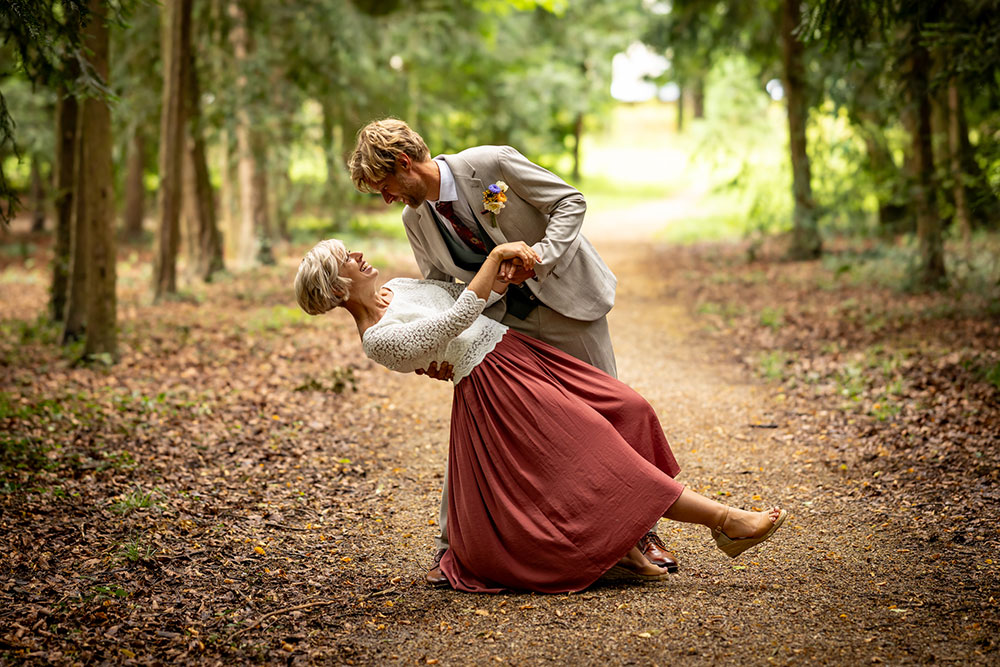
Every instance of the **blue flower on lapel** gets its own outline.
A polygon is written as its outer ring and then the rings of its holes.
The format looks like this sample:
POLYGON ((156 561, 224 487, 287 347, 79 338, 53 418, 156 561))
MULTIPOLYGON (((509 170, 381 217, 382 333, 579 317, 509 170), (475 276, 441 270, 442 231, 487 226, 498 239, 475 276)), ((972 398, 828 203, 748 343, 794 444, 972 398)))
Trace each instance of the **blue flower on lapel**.
POLYGON ((507 199, 505 192, 508 190, 507 184, 502 181, 498 181, 488 186, 487 190, 483 192, 483 205, 485 209, 482 213, 491 213, 491 223, 493 227, 497 227, 497 214, 505 207, 507 199))

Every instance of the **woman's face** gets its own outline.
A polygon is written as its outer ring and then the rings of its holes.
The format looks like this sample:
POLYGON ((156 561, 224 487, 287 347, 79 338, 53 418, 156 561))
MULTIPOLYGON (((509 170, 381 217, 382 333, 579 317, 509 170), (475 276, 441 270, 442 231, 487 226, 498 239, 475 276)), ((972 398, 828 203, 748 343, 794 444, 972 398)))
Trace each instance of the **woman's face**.
POLYGON ((377 269, 369 264, 364 260, 363 253, 359 251, 347 251, 347 260, 342 263, 339 272, 340 277, 348 279, 352 281, 351 288, 351 293, 363 293, 363 286, 374 283, 379 273, 377 269))

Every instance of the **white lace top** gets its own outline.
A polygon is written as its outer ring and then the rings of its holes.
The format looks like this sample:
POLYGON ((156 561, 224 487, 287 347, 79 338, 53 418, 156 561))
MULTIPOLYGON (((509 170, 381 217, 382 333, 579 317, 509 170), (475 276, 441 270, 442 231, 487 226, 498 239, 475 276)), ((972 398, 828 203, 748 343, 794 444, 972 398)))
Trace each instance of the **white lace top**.
POLYGON ((366 330, 362 337, 364 351, 369 358, 390 369, 402 372, 411 372, 418 368, 426 368, 432 362, 449 362, 453 367, 455 384, 463 378, 491 352, 507 330, 506 326, 481 315, 482 310, 502 297, 493 292, 487 302, 461 284, 437 281, 395 278, 384 285, 393 292, 393 298, 380 321, 366 330))

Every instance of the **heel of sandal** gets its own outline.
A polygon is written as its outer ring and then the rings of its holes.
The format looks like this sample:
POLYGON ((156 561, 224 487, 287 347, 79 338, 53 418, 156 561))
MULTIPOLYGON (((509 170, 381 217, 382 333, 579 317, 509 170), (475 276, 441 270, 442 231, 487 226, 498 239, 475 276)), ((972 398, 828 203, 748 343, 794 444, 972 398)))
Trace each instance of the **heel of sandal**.
MULTIPOLYGON (((735 558, 747 550, 762 543, 770 538, 783 523, 788 514, 787 510, 781 509, 779 513, 778 517, 773 521, 771 527, 764 535, 754 538, 738 538, 734 539, 729 537, 723 532, 721 526, 712 531, 712 534, 715 539, 717 547, 724 553, 731 558, 735 558)), ((726 516, 728 517, 728 508, 726 516)))

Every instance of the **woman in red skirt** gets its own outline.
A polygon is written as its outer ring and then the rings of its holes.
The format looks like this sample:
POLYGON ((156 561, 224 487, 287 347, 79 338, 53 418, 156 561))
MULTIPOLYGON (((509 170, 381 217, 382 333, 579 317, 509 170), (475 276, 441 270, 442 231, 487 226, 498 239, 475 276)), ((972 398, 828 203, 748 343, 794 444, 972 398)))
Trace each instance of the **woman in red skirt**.
POLYGON ((297 301, 308 314, 318 315, 341 305, 354 317, 367 356, 390 369, 408 373, 436 362, 448 362, 455 370, 448 476, 448 548, 440 567, 454 588, 475 593, 515 589, 554 593, 583 590, 602 576, 624 575, 641 579, 660 579, 667 571, 651 564, 634 545, 662 517, 709 527, 718 547, 732 558, 769 538, 787 517, 783 509, 755 512, 729 508, 685 488, 674 479, 680 470, 652 407, 627 385, 545 343, 520 334, 480 314, 503 295, 507 285, 496 279, 501 261, 518 258, 528 269, 537 261, 533 250, 522 241, 494 247, 469 285, 399 278, 379 287, 377 270, 334 239, 320 242, 302 261, 295 282, 297 301))

